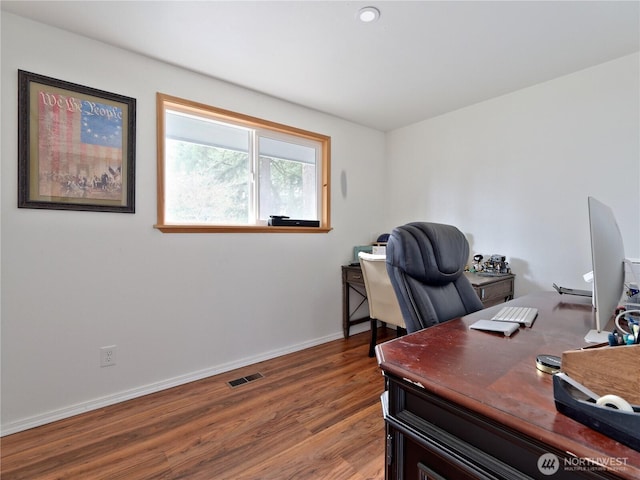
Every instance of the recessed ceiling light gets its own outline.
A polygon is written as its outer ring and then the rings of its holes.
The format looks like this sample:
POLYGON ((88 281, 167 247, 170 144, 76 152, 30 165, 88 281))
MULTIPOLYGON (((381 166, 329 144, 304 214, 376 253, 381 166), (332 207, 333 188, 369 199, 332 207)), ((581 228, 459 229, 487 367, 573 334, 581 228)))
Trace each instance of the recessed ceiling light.
POLYGON ((380 11, 376 8, 371 6, 367 6, 369 7, 364 7, 360 9, 358 13, 358 17, 362 22, 366 23, 370 23, 375 21, 379 19, 380 15, 380 11))

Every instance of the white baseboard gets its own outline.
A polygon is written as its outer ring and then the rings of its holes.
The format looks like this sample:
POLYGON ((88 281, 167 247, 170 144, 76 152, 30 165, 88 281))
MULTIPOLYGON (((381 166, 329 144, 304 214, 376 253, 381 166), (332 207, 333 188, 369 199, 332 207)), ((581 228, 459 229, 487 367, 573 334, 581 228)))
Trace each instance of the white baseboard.
POLYGON ((274 358, 342 338, 342 332, 332 335, 273 351, 221 365, 189 373, 157 382, 72 405, 41 414, 32 416, 4 424, 0 429, 0 436, 5 436, 84 413, 118 403, 212 376, 256 363, 274 358))

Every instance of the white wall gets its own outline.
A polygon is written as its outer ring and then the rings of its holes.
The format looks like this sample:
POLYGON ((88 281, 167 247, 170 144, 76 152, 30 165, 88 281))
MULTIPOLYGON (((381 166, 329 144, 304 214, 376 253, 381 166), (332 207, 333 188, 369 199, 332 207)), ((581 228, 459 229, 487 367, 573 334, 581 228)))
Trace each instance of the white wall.
POLYGON ((383 199, 368 192, 384 190, 384 134, 370 129, 17 17, 2 13, 1 211, 2 299, 2 425, 3 435, 91 408, 341 337, 341 265, 350 261, 353 245, 371 242, 381 233, 378 217, 368 212, 381 210, 383 199), (332 232, 325 234, 163 234, 152 227, 156 220, 156 119, 155 96, 157 91, 332 136, 332 232), (27 209, 17 209, 17 69, 24 70, 136 98, 137 102, 137 148, 136 211, 135 215, 27 209), (99 346, 118 345, 117 365, 99 368, 99 346))
POLYGON ((591 269, 587 199, 588 195, 594 196, 612 207, 623 235, 627 257, 638 257, 640 253, 640 126, 638 53, 391 132, 387 136, 388 163, 390 184, 387 208, 388 228, 411 221, 431 221, 454 224, 468 235, 472 253, 507 255, 516 276, 516 296, 539 290, 552 290, 552 283, 575 288, 588 288, 581 275, 591 269))

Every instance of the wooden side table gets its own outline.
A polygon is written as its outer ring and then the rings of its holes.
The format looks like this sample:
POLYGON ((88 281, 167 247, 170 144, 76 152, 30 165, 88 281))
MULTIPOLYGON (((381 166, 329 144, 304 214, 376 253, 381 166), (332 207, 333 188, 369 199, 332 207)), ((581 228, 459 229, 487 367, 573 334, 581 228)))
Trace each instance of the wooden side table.
MULTIPOLYGON (((367 299, 363 275, 360 265, 342 265, 343 323, 343 334, 345 339, 349 337, 350 326, 369 321, 371 317, 367 316, 354 319, 354 315, 367 299), (355 292, 356 296, 359 301, 355 308, 351 306, 351 292, 355 292)), ((498 276, 483 276, 476 273, 464 272, 481 300, 485 308, 514 299, 514 285, 515 275, 509 274, 498 276)))
POLYGON ((370 317, 353 318, 354 315, 367 299, 363 275, 360 265, 342 265, 342 283, 343 305, 343 334, 345 339, 349 337, 349 332, 350 326, 370 321, 370 317), (350 291, 355 292, 360 301, 356 307, 352 308, 350 302, 350 291))
POLYGON ((484 276, 478 273, 464 272, 483 304, 485 308, 514 299, 514 287, 515 275, 511 274, 507 274, 498 276, 484 276))

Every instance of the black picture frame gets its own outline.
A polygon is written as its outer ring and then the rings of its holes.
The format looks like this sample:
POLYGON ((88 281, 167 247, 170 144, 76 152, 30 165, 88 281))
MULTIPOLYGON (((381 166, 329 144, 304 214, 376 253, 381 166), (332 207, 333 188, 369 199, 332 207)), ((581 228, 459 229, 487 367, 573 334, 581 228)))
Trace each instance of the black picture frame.
POLYGON ((136 99, 29 72, 18 70, 18 208, 24 208, 135 213, 135 157, 136 135, 136 99))

